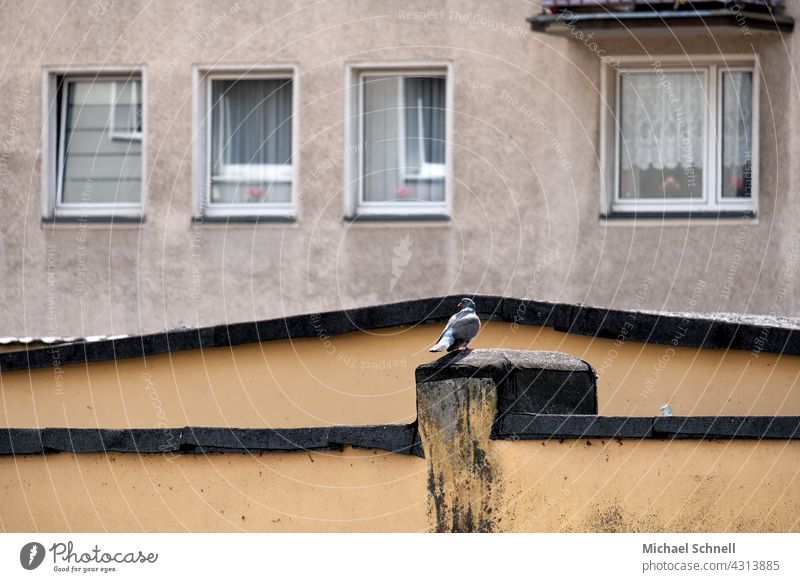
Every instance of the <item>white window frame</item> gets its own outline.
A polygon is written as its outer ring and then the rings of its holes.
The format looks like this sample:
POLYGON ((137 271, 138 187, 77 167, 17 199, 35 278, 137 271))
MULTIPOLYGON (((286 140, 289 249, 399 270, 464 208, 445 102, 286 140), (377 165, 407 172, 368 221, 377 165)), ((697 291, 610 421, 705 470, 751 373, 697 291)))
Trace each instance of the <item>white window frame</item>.
MULTIPOLYGON (((60 67, 44 67, 42 77, 42 220, 92 220, 123 219, 140 220, 144 217, 147 186, 147 73, 145 66, 117 66, 83 67, 64 66, 60 67), (142 86, 141 179, 141 191, 139 203, 65 203, 61 201, 64 158, 66 91, 62 91, 62 100, 57 102, 58 82, 62 78, 64 83, 78 81, 123 81, 138 75, 142 86), (59 109, 61 113, 61 126, 57 123, 59 109)), ((112 102, 116 93, 113 88, 112 102)))
POLYGON ((684 215, 757 214, 759 189, 759 101, 761 77, 758 57, 754 55, 688 56, 609 57, 605 62, 614 63, 613 67, 606 64, 601 64, 601 125, 600 154, 601 176, 601 215, 609 217, 631 215, 645 216, 649 213, 660 216, 667 214, 684 215), (623 199, 619 198, 621 150, 621 74, 655 73, 654 63, 660 63, 660 69, 666 74, 674 72, 705 73, 704 89, 707 99, 703 152, 702 197, 690 199, 623 199), (722 199, 721 169, 722 159, 721 140, 722 108, 722 76, 724 72, 751 72, 753 81, 751 188, 751 198, 722 199), (720 136, 714 140, 710 136, 720 136))
MULTIPOLYGON (((424 217, 448 218, 452 211, 452 137, 453 85, 452 64, 448 61, 404 61, 400 62, 364 62, 347 64, 345 74, 345 139, 347 155, 345 159, 345 189, 344 211, 347 218, 367 217, 412 218, 424 217), (364 149, 362 144, 363 128, 363 78, 372 76, 441 76, 445 78, 445 164, 426 164, 420 173, 405 177, 411 179, 421 179, 440 176, 444 178, 444 200, 440 202, 410 202, 404 201, 364 202, 363 197, 363 159, 364 149)), ((400 127, 405 139, 404 115, 401 115, 400 127)), ((401 89, 397 99, 403 99, 404 93, 401 89)), ((405 148, 401 146, 401 158, 405 156, 405 148)), ((398 110, 402 112, 405 106, 404 101, 398 110)))
POLYGON ((194 219, 201 221, 206 218, 231 220, 257 218, 287 220, 295 220, 297 212, 297 192, 299 181, 299 105, 300 89, 298 67, 293 64, 276 64, 264 66, 238 65, 200 65, 193 68, 194 99, 193 115, 194 139, 194 164, 193 193, 194 219), (213 126, 212 122, 211 83, 217 80, 253 80, 258 79, 275 79, 292 80, 292 135, 291 139, 292 165, 270 164, 235 164, 229 166, 233 171, 231 177, 219 176, 216 180, 238 182, 249 175, 261 177, 267 176, 271 180, 291 183, 290 202, 237 203, 233 204, 212 203, 210 199, 212 179, 211 147, 213 126))

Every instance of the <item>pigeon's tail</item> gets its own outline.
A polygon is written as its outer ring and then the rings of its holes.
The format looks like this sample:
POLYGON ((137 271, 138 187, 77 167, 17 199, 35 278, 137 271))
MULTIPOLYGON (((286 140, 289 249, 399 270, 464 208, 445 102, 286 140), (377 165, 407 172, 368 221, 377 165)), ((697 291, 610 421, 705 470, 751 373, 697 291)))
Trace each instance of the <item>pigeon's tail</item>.
POLYGON ((453 343, 453 338, 451 333, 445 333, 436 344, 429 349, 430 352, 439 352, 447 350, 450 348, 453 343))

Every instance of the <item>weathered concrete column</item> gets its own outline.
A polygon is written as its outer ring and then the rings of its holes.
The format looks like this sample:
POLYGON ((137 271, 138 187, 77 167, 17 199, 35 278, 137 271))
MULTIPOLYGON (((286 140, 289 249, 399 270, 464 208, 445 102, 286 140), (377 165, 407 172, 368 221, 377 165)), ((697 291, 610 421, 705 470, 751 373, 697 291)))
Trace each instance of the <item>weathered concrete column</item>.
POLYGON ((474 532, 503 531, 500 515, 503 491, 503 478, 493 456, 490 441, 496 421, 506 414, 597 414, 596 376, 590 366, 580 359, 562 353, 509 350, 472 350, 468 352, 450 354, 416 369, 418 425, 422 446, 428 465, 429 511, 432 530, 439 532, 474 532))

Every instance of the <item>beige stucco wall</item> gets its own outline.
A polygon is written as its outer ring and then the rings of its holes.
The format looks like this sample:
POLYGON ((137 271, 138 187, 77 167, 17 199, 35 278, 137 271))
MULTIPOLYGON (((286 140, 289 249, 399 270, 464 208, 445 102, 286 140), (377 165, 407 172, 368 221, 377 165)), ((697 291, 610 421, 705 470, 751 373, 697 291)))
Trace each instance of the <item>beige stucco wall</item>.
MULTIPOLYGON (((439 527, 435 497, 443 491, 462 508, 477 508, 491 519, 492 531, 800 531, 800 442, 783 440, 573 440, 489 441, 494 409, 491 382, 479 380, 489 395, 482 403, 470 398, 469 434, 462 422, 450 424, 448 430, 464 430, 465 439, 452 438, 435 424, 434 406, 422 406, 434 423, 421 422, 426 458, 346 447, 339 451, 243 454, 176 455, 109 453, 0 456, 0 530, 9 531, 430 531, 439 527), (465 451, 490 469, 471 472, 465 451)), ((416 417, 413 368, 435 356, 424 350, 435 340, 441 326, 424 325, 309 339, 266 342, 227 349, 193 350, 133 359, 0 374, 0 427, 179 427, 185 425, 277 427, 410 422, 416 417)), ((473 346, 559 350, 587 359, 599 372, 600 411, 604 414, 654 415, 669 400, 676 414, 800 414, 800 391, 797 384, 800 357, 625 343, 566 334, 544 328, 487 322, 473 346)))
MULTIPOLYGON (((377 451, 346 448, 342 452, 187 455, 180 456, 117 454, 55 454, 39 456, 0 457, 0 529, 6 531, 427 531, 433 529, 431 502, 427 488, 427 463, 423 459, 377 451)), ((489 458, 497 467, 491 493, 497 531, 779 531, 800 531, 800 486, 797 481, 800 447, 797 441, 564 441, 490 441, 489 458)), ((464 506, 480 491, 467 489, 461 492, 464 506)))
POLYGON ((0 501, 0 529, 7 531, 264 531, 285 532, 308 531, 424 531, 426 527, 425 464, 415 457, 348 448, 344 452, 257 455, 231 454, 184 456, 117 454, 95 454, 0 457, 0 488, 5 492, 0 501))
MULTIPOLYGON (((192 350, 132 359, 1 373, 0 427, 180 427, 184 426, 285 427, 412 422, 416 417, 415 367, 439 356, 426 351, 441 333, 438 324, 343 334, 326 339, 281 340, 224 349, 192 350)), ((668 401, 677 415, 800 415, 800 357, 740 351, 708 350, 623 342, 566 334, 547 328, 486 322, 471 347, 527 349, 563 351, 586 360, 599 372, 598 395, 600 414, 650 416, 660 414, 660 406, 668 401)))
POLYGON ((517 531, 676 531, 699 532, 737 531, 800 531, 800 485, 797 474, 800 446, 796 441, 665 441, 568 440, 559 443, 555 441, 491 442, 500 463, 504 495, 502 529, 517 531))
MULTIPOLYGON (((765 74, 762 93, 760 217, 745 233, 740 221, 606 224, 599 219, 599 61, 581 43, 527 31, 525 19, 537 9, 521 0, 421 2, 389 2, 239 0, 224 7, 211 0, 164 2, 83 0, 71 3, 5 3, 0 9, 0 116, 0 299, 4 313, 2 335, 82 335, 152 331, 168 326, 246 320, 455 292, 484 292, 613 306, 794 314, 800 305, 791 250, 799 218, 794 197, 798 182, 793 156, 798 149, 797 86, 792 65, 798 62, 798 34, 744 36, 736 29, 712 38, 699 31, 673 38, 600 40, 609 53, 759 54, 765 74), (355 60, 451 60, 454 86, 453 139, 453 216, 451 222, 372 224, 343 222, 344 65, 355 60), (299 204, 296 224, 192 224, 192 65, 218 63, 245 64, 293 63, 299 68, 299 204), (143 225, 41 225, 41 73, 46 66, 145 65, 148 82, 147 219, 143 225), (406 266, 392 266, 399 248, 411 250, 406 266), (413 11, 440 10, 425 20, 413 17, 413 11), (734 290, 727 299, 723 289, 731 276, 734 290), (700 280, 708 284, 695 294, 700 280)), ((800 16, 798 4, 788 3, 790 14, 800 16)))

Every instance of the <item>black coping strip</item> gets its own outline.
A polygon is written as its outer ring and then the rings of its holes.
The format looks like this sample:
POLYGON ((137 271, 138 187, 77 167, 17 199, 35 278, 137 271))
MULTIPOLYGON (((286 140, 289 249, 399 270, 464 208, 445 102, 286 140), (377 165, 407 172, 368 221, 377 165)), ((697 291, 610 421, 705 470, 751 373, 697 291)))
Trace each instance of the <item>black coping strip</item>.
POLYGON ((613 417, 586 415, 548 415, 517 413, 508 413, 496 420, 492 437, 500 440, 562 438, 651 438, 653 434, 652 429, 653 419, 644 417, 613 417))
MULTIPOLYGON (((377 449, 423 457, 416 424, 404 425, 338 426, 315 428, 274 429, 199 427, 144 429, 120 429, 16 428, 0 429, 0 455, 38 454, 56 452, 90 453, 104 452, 181 454, 278 452, 285 451, 333 450, 348 446, 377 449)), ((547 415, 508 413, 496 420, 492 438, 497 440, 609 438, 642 439, 769 439, 800 440, 800 416, 765 416, 625 417, 582 415, 547 415)))
POLYGON ((418 443, 416 425, 401 425, 338 426, 313 428, 271 429, 207 427, 159 428, 154 429, 24 428, 0 429, 0 455, 18 454, 37 454, 54 452, 90 453, 95 452, 156 453, 190 453, 233 452, 242 453, 339 449, 344 446, 380 449, 391 452, 422 456, 418 443))
POLYGON ((503 440, 560 438, 618 438, 655 439, 774 439, 793 440, 800 439, 800 416, 681 416, 659 417, 626 417, 582 415, 544 415, 520 413, 507 413, 495 421, 492 438, 503 440))
MULTIPOLYGON (((152 334, 88 342, 80 342, 0 353, 0 371, 4 372, 138 357, 185 350, 227 347, 264 341, 331 336, 355 331, 448 321, 462 295, 453 295, 363 308, 193 329, 175 329, 152 334)), ((700 317, 687 318, 680 315, 636 312, 490 296, 473 296, 481 319, 552 328, 558 331, 586 336, 665 345, 800 355, 800 330, 786 326, 760 325, 700 317)))

